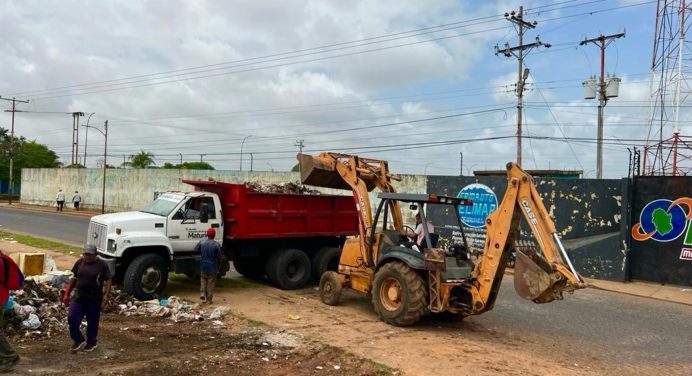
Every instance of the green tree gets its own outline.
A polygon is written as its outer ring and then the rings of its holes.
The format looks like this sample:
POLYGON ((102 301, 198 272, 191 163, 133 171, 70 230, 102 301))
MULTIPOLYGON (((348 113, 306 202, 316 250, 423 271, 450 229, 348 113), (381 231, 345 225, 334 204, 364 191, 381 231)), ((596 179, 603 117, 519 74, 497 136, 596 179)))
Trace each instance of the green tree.
POLYGON ((208 163, 203 161, 199 162, 185 162, 181 164, 174 164, 167 162, 161 167, 164 169, 180 169, 203 170, 215 170, 215 168, 208 163))
POLYGON ((142 150, 138 153, 130 156, 130 166, 133 168, 148 168, 156 164, 154 160, 154 156, 152 153, 142 150))
POLYGON ((13 181, 17 182, 21 181, 21 168, 52 168, 61 167, 58 156, 45 145, 39 143, 34 140, 28 141, 23 137, 15 137, 12 139, 6 129, 0 128, 0 180, 5 181, 9 181, 9 165, 10 155, 14 155, 13 162, 13 181))
POLYGON ((300 164, 297 164, 293 166, 291 170, 293 172, 299 172, 300 170, 300 164))

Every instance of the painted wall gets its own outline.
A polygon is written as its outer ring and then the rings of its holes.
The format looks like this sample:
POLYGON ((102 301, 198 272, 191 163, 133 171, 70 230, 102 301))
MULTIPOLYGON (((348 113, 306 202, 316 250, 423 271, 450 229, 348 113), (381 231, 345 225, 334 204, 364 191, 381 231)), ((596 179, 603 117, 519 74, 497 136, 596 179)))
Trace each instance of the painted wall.
MULTIPOLYGON (((241 183, 252 181, 274 184, 290 182, 299 182, 299 174, 292 172, 259 172, 206 170, 140 169, 106 169, 105 208, 107 212, 138 210, 153 199, 155 193, 168 190, 189 191, 192 187, 181 182, 182 179, 210 179, 233 183, 241 183)), ((20 202, 25 204, 46 205, 53 205, 58 189, 62 189, 66 194, 68 205, 75 190, 79 191, 82 198, 82 206, 87 209, 101 210, 103 169, 63 169, 22 169, 22 188, 20 202)), ((402 175, 402 180, 396 183, 397 190, 414 193, 425 193, 427 184, 426 176, 402 175)), ((351 195, 350 191, 326 189, 318 189, 324 193, 346 195, 351 195)), ((376 204, 376 191, 370 194, 372 204, 376 204)))
POLYGON ((631 228, 627 235, 631 237, 631 278, 656 282, 664 284, 668 283, 692 286, 692 177, 638 177, 634 179, 631 212, 631 228))
MULTIPOLYGON (((622 192, 624 182, 620 180, 564 179, 535 178, 537 189, 549 214, 553 219, 558 233, 571 257, 577 271, 588 277, 616 280, 625 280, 625 252, 620 248, 622 192)), ((490 188, 497 197, 497 203, 501 203, 507 185, 505 177, 446 177, 430 176, 428 180, 428 191, 451 196, 457 197, 463 188, 476 183, 482 184, 490 188)), ((482 250, 485 240, 485 227, 463 226, 471 247, 475 251, 482 250)), ((517 245, 521 247, 537 247, 529 230, 522 222, 522 235, 517 245)), ((430 218, 443 218, 442 213, 436 213, 431 205, 430 218)), ((435 226, 444 226, 440 222, 435 226)))

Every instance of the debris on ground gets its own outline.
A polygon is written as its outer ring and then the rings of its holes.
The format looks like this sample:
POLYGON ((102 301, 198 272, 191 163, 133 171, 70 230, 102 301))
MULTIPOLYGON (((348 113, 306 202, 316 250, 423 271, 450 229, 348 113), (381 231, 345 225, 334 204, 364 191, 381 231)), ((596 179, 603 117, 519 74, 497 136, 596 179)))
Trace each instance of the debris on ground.
POLYGON ((322 193, 320 191, 310 188, 304 185, 291 182, 286 183, 272 184, 263 183, 257 182, 246 182, 245 186, 252 189, 257 192, 264 193, 298 194, 320 195, 322 193))
MULTIPOLYGON (((56 279, 61 287, 64 283, 64 279, 43 275, 26 279, 22 289, 11 292, 10 298, 6 304, 7 312, 5 316, 3 331, 9 335, 18 336, 25 338, 50 337, 67 331, 67 308, 63 305, 61 300, 64 290, 53 286, 52 281, 56 279)), ((119 314, 125 316, 143 316, 169 318, 176 323, 209 320, 221 323, 224 317, 230 313, 230 307, 222 306, 211 309, 202 309, 199 304, 190 302, 174 296, 163 299, 155 299, 147 301, 139 301, 118 289, 113 289, 104 305, 103 312, 119 314)))

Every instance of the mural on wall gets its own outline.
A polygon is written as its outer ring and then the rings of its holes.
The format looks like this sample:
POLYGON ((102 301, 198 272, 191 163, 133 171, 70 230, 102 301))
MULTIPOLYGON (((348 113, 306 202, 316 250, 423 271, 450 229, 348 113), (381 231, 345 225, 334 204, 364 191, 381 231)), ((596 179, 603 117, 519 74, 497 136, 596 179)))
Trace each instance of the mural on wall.
POLYGON ((635 180, 632 210, 631 243, 631 278, 664 283, 692 285, 692 200, 689 196, 692 191, 690 187, 691 178, 677 177, 656 177, 652 178, 639 178, 635 180))
POLYGON ((469 206, 459 206, 458 211, 466 236, 468 245, 471 251, 476 252, 483 250, 486 233, 485 224, 485 220, 488 214, 497 208, 498 204, 498 200, 496 195, 491 188, 483 184, 475 183, 464 186, 457 195, 458 198, 472 199, 473 205, 469 206))
MULTIPOLYGON (((625 280, 626 270, 625 253, 621 247, 621 220, 622 216, 623 188, 627 184, 622 180, 568 179, 535 178, 536 188, 549 214, 553 220, 558 234, 571 257, 575 267, 585 277, 615 280, 625 280)), ((470 250, 476 252, 483 250, 486 235, 483 223, 487 214, 498 206, 504 195, 508 179, 503 176, 456 176, 429 176, 427 193, 468 198, 481 205, 464 208, 459 213, 470 250)), ((537 248, 529 228, 522 217, 522 234, 513 246, 518 249, 537 248)), ((445 214, 431 205, 428 216, 433 220, 436 230, 445 231, 445 214)))

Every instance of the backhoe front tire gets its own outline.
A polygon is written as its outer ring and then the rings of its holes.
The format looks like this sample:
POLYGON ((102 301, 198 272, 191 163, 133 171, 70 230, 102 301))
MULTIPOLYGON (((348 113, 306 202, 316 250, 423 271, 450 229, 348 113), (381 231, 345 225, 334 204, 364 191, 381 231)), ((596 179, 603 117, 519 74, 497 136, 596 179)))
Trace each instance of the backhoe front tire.
POLYGON ((401 261, 393 261, 381 267, 376 274, 373 282, 372 301, 375 311, 382 320, 390 324, 398 326, 407 326, 416 323, 427 310, 427 288, 420 274, 401 261))
POLYGON ((338 304, 342 293, 343 287, 337 273, 333 271, 328 271, 323 273, 319 284, 319 292, 321 301, 325 304, 333 306, 338 304))

